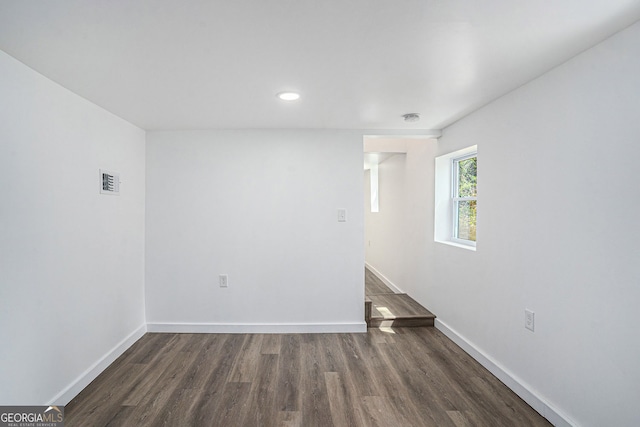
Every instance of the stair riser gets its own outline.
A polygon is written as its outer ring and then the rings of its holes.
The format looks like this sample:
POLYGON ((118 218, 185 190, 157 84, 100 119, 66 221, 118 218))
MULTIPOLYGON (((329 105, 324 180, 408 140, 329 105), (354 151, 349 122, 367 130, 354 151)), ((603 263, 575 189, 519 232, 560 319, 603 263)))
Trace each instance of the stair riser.
POLYGON ((393 319, 371 318, 368 323, 368 326, 377 328, 381 327, 423 327, 425 326, 430 327, 434 326, 434 318, 409 318, 393 319))

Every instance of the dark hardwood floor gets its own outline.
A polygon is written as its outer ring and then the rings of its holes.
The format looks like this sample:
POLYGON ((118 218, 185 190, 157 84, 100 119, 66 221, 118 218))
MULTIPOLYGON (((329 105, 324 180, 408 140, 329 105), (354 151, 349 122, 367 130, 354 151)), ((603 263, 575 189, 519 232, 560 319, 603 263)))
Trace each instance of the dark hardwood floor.
POLYGON ((372 327, 390 327, 388 326, 401 327, 434 326, 435 315, 426 309, 406 294, 377 294, 368 297, 372 304, 372 311, 369 326, 372 327))
POLYGON ((367 268, 365 267, 365 296, 384 294, 393 294, 394 292, 372 272, 367 268))
POLYGON ((405 293, 396 293, 391 289, 371 271, 365 267, 365 317, 368 327, 380 327, 378 328, 433 326, 434 322, 436 316, 405 293))
POLYGON ((146 334, 109 367, 65 408, 66 427, 85 426, 298 426, 339 427, 362 426, 550 426, 545 420, 499 381, 435 328, 397 328, 387 333, 374 328, 365 334, 146 334))

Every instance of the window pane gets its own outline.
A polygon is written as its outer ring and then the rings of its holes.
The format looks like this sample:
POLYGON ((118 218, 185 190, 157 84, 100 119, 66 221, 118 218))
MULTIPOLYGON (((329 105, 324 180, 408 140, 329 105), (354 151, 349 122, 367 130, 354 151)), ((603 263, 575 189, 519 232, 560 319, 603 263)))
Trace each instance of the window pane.
POLYGON ((477 191, 476 187, 477 181, 477 157, 473 157, 468 159, 462 160, 457 162, 458 166, 458 197, 477 197, 477 191))
POLYGON ((476 241, 476 211, 477 201, 474 200, 470 201, 457 201, 458 209, 458 215, 457 234, 455 237, 465 240, 476 241))

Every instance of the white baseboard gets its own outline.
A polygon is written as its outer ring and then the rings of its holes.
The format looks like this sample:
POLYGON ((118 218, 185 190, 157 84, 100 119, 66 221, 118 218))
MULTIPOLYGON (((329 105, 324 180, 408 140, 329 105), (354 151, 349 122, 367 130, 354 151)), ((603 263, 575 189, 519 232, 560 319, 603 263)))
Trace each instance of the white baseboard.
POLYGON ((556 427, 577 427, 577 424, 561 413, 546 401, 535 393, 529 386, 518 378, 476 347, 476 346, 436 317, 435 322, 435 327, 454 342, 501 381, 535 410, 556 427))
POLYGON ((52 405, 65 406, 112 363, 130 347, 147 332, 146 324, 143 324, 110 350, 100 359, 96 362, 68 386, 50 400, 52 405))
POLYGON ((304 324, 269 324, 265 323, 255 324, 225 323, 148 323, 147 328, 148 332, 176 333, 261 333, 265 334, 272 333, 363 333, 367 332, 367 326, 363 319, 363 322, 347 323, 326 323, 318 324, 314 323, 304 324))
POLYGON ((366 262, 365 261, 365 266, 373 273, 387 286, 393 291, 396 293, 405 293, 399 288, 390 280, 379 271, 368 263, 366 262))

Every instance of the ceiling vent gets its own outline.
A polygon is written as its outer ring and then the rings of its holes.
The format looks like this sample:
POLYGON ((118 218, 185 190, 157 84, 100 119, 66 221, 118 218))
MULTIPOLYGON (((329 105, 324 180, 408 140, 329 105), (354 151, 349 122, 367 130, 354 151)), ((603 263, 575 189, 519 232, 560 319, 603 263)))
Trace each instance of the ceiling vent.
POLYGON ((100 170, 100 194, 106 194, 119 195, 120 178, 118 173, 116 173, 104 170, 100 170))

